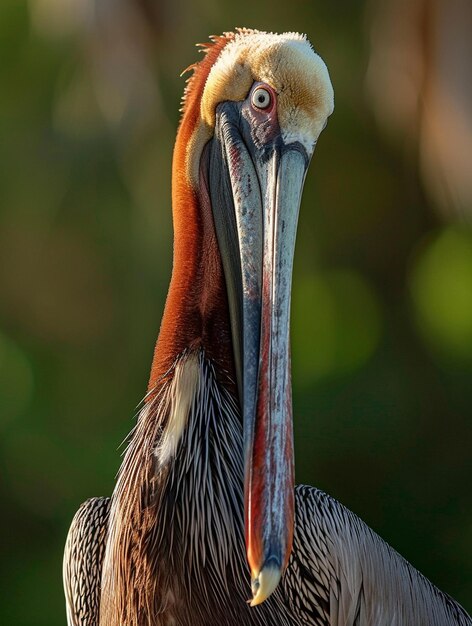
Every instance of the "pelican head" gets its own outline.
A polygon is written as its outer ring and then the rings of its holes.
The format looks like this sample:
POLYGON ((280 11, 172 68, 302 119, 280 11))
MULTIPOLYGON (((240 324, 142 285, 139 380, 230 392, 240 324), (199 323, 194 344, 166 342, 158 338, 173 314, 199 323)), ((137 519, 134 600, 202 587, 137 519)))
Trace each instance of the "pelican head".
POLYGON ((305 37, 295 33, 273 34, 242 29, 215 39, 204 62, 198 65, 187 89, 182 126, 186 128, 184 170, 203 210, 211 210, 226 283, 236 377, 244 428, 245 506, 245 525, 247 556, 252 576, 253 605, 263 602, 275 589, 288 562, 292 545, 294 518, 294 476, 289 328, 291 279, 298 213, 305 175, 318 138, 333 110, 333 91, 326 66, 305 37), (199 67, 206 61, 206 72, 199 67))

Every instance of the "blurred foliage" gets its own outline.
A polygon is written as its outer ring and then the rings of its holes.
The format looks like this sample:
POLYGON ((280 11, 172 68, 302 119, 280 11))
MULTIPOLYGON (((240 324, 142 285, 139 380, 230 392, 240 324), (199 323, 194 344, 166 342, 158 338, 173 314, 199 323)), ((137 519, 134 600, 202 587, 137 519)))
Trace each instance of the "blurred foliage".
POLYGON ((432 239, 421 253, 412 271, 411 281, 412 293, 417 311, 419 328, 432 347, 442 351, 444 356, 449 355, 451 359, 472 361, 472 231, 455 227, 443 230, 432 239))
POLYGON ((289 3, 126 0, 99 3, 92 0, 3 0, 0 4, 0 329, 0 473, 2 555, 1 624, 57 626, 65 621, 61 582, 62 551, 67 528, 79 503, 91 495, 110 494, 120 459, 119 445, 133 425, 134 408, 142 397, 171 269, 170 165, 183 81, 178 74, 198 56, 192 44, 237 25, 306 32, 328 64, 336 92, 336 111, 321 138, 305 186, 296 255, 293 309, 293 371, 298 480, 318 485, 349 506, 438 585, 472 610, 470 460, 472 389, 472 234, 469 226, 442 222, 427 202, 412 154, 383 140, 374 123, 364 85, 368 54, 364 1, 338 3, 295 1, 289 3))
POLYGON ((297 356, 294 375, 299 386, 305 383, 308 389, 313 382, 338 375, 345 375, 357 370, 369 360, 378 345, 381 327, 381 314, 375 295, 360 273, 347 270, 333 270, 322 273, 315 272, 297 280, 293 292, 292 340, 293 350, 297 356), (306 332, 306 311, 310 311, 311 333, 306 332))

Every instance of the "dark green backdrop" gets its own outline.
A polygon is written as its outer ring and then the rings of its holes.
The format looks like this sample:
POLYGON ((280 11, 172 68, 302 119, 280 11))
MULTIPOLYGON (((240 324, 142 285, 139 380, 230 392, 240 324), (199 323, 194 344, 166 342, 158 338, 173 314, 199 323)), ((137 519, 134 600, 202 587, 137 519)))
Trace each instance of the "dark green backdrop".
POLYGON ((306 183, 297 244, 293 300, 293 366, 297 480, 322 487, 352 509, 437 584, 472 610, 471 458, 472 358, 472 233, 463 223, 439 218, 420 181, 414 147, 407 151, 386 141, 374 122, 364 82, 369 53, 369 13, 362 2, 271 2, 202 0, 93 2, 88 0, 1 0, 0 7, 0 439, 1 550, 0 621, 6 625, 54 626, 65 623, 61 578, 62 551, 67 528, 78 505, 89 496, 110 494, 120 459, 119 445, 133 425, 134 408, 143 396, 171 267, 170 165, 183 81, 178 74, 199 56, 192 44, 238 25, 305 32, 328 64, 335 90, 336 110, 319 142, 306 183))

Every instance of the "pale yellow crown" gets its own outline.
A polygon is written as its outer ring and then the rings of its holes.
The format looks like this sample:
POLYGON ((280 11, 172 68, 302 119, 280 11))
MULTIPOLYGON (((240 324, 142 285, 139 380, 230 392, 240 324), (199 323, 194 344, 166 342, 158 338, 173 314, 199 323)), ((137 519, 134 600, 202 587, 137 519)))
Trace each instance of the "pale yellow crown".
POLYGON ((240 29, 221 51, 207 78, 201 101, 200 123, 188 148, 189 166, 193 169, 190 159, 194 158, 214 132, 216 107, 222 101, 244 101, 254 81, 266 82, 277 92, 277 114, 282 137, 287 144, 298 140, 310 153, 334 107, 334 95, 327 67, 319 55, 315 53, 306 36, 295 33, 276 34, 244 29, 240 29))
POLYGON ((202 119, 207 126, 214 127, 216 105, 226 100, 238 101, 245 99, 254 81, 261 81, 270 85, 278 93, 277 104, 278 120, 285 142, 298 140, 307 145, 315 142, 334 107, 334 95, 327 68, 320 56, 315 53, 305 36, 295 33, 274 34, 256 31, 240 31, 233 40, 226 45, 211 70, 206 83, 202 99, 201 108, 202 119))

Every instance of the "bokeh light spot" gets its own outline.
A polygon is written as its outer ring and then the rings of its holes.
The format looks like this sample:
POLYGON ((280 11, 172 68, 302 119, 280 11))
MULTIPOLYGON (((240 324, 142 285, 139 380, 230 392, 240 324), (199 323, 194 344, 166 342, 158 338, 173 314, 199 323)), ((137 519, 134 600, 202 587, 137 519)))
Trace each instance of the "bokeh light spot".
POLYGON ((472 359, 472 233, 470 229, 454 226, 445 229, 429 242, 416 259, 411 275, 411 291, 420 332, 427 342, 432 348, 445 356, 457 359, 472 359))
POLYGON ((319 272, 295 281, 293 293, 292 328, 292 343, 294 355, 294 380, 296 384, 309 385, 317 380, 352 372, 359 368, 370 358, 378 344, 381 333, 382 317, 381 310, 374 292, 364 278, 357 272, 345 270, 319 272))

